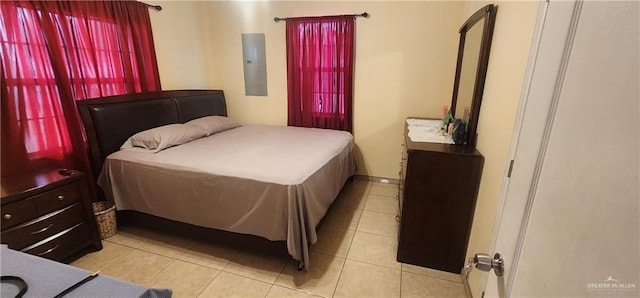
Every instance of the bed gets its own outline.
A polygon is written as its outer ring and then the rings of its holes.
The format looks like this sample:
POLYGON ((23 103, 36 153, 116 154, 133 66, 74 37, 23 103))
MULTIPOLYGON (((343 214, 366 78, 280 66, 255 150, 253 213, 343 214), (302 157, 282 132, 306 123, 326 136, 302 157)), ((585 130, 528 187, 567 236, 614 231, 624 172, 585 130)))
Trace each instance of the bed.
POLYGON ((322 129, 245 124, 240 125, 227 116, 224 94, 221 90, 178 90, 110 97, 80 101, 78 105, 90 145, 93 172, 98 184, 108 199, 114 202, 118 210, 132 210, 182 223, 240 234, 255 235, 271 241, 285 241, 288 255, 299 262, 299 269, 309 268, 309 245, 317 241, 316 228, 337 196, 344 184, 355 173, 354 146, 352 134, 346 132, 322 129), (172 143, 177 135, 182 140, 172 143))

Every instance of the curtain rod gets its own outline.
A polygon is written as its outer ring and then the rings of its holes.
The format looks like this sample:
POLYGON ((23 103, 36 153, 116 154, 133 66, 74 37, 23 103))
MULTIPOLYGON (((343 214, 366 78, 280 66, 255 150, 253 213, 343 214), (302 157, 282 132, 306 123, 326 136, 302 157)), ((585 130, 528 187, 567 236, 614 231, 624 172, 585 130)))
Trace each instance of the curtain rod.
POLYGON ((145 5, 149 8, 152 8, 158 11, 161 11, 162 9, 163 8, 159 5, 152 5, 142 2, 141 3, 145 5))
MULTIPOLYGON (((365 12, 361 14, 345 15, 347 16, 362 17, 367 18, 371 15, 366 12, 365 12)), ((274 21, 277 22, 285 20, 298 18, 300 17, 292 17, 286 18, 276 17, 275 16, 274 21)))

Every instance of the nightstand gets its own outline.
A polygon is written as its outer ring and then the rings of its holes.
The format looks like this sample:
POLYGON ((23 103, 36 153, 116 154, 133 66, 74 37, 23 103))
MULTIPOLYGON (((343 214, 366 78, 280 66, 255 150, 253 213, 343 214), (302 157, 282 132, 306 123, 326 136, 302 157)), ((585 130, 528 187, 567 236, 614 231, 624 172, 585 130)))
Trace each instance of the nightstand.
POLYGON ((1 184, 1 233, 0 242, 12 249, 58 261, 65 261, 75 254, 88 247, 92 247, 96 250, 102 249, 102 245, 92 209, 92 202, 88 187, 86 174, 78 171, 71 171, 65 172, 58 169, 53 169, 2 177, 1 184))

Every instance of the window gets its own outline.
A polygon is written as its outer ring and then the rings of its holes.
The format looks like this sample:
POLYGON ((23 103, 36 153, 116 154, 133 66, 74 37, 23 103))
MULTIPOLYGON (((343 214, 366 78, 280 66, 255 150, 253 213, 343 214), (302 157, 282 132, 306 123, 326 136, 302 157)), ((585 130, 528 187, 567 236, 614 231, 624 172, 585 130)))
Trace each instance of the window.
POLYGON ((2 151, 3 173, 7 164, 13 164, 12 168, 24 167, 35 161, 45 160, 54 161, 55 165, 87 170, 86 146, 74 100, 137 92, 160 90, 159 77, 146 5, 132 1, 121 2, 115 1, 38 1, 0 2, 0 55, 2 59, 2 108, 3 112, 2 127, 3 138, 2 151), (9 156, 23 156, 20 166, 9 156))
POLYGON ((288 124, 295 126, 329 128, 352 132, 352 109, 354 16, 339 16, 337 17, 305 18, 287 19, 288 112, 288 124))

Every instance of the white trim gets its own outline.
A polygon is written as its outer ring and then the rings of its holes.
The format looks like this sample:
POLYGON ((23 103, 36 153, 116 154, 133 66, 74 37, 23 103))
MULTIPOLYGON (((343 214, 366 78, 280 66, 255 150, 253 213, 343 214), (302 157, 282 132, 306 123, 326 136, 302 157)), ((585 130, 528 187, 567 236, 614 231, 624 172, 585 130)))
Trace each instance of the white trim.
MULTIPOLYGON (((532 45, 530 50, 527 65, 533 66, 527 68, 523 82, 523 86, 521 90, 520 101, 516 115, 516 119, 512 134, 509 156, 509 161, 514 160, 517 147, 520 136, 520 132, 524 121, 524 114, 528 101, 532 83, 533 75, 535 71, 535 62, 538 56, 542 34, 548 6, 548 0, 540 3, 533 38, 532 45)), ((510 177, 506 177, 512 164, 510 162, 505 165, 505 172, 497 208, 496 218, 494 222, 494 230, 491 241, 491 251, 495 251, 496 241, 498 236, 500 224, 505 205, 505 201, 509 184, 510 177)))
MULTIPOLYGON (((524 120, 524 116, 531 89, 533 78, 535 71, 535 62, 538 58, 542 36, 549 3, 548 1, 541 1, 539 7, 533 35, 532 42, 527 63, 531 67, 527 67, 523 81, 516 118, 513 129, 508 161, 514 160, 519 139, 524 120)), ((505 166, 505 171, 499 198, 496 207, 496 217, 494 221, 494 228, 490 245, 490 251, 495 252, 502 219, 509 186, 510 177, 507 177, 511 163, 509 161, 505 166)), ((482 288, 486 288, 488 280, 488 275, 484 276, 482 288)))
POLYGON ((562 90, 568 64, 571 57, 572 48, 580 17, 582 6, 582 0, 577 0, 572 13, 568 36, 564 48, 560 67, 554 88, 554 91, 547 117, 542 141, 536 162, 533 178, 527 199, 526 206, 512 262, 509 268, 510 273, 507 279, 505 291, 506 297, 510 297, 514 284, 525 239, 539 181, 545 158, 559 100, 562 90))
POLYGON ((387 184, 396 184, 396 185, 400 183, 400 180, 398 179, 382 177, 363 175, 355 174, 354 177, 355 180, 361 180, 375 182, 387 184))
POLYGON ((554 123, 553 119, 561 91, 575 33, 582 0, 573 1, 549 1, 540 2, 528 62, 513 130, 509 155, 509 160, 515 160, 511 178, 506 177, 509 163, 505 164, 505 176, 496 208, 496 216, 491 244, 492 251, 502 253, 505 258, 506 266, 505 275, 499 279, 491 274, 486 275, 484 289, 489 296, 508 297, 511 293, 518 275, 518 265, 532 210, 537 186, 551 130, 554 123))
POLYGON ((555 118, 558 105, 564 84, 564 79, 567 73, 567 67, 571 58, 571 52, 573 48, 573 44, 580 19, 580 13, 582 10, 582 0, 577 0, 571 16, 571 24, 569 28, 569 34, 562 55, 562 59, 552 98, 546 125, 535 168, 527 202, 518 240, 512 263, 509 269, 511 273, 507 279, 506 288, 506 293, 507 297, 511 296, 511 292, 518 271, 518 267, 530 219, 534 200, 540 179, 540 175, 549 144, 549 141, 555 118))
POLYGON ((468 271, 465 270, 465 268, 463 268, 460 274, 463 286, 465 293, 465 297, 472 298, 473 298, 473 293, 470 286, 468 279, 469 278, 468 271))

